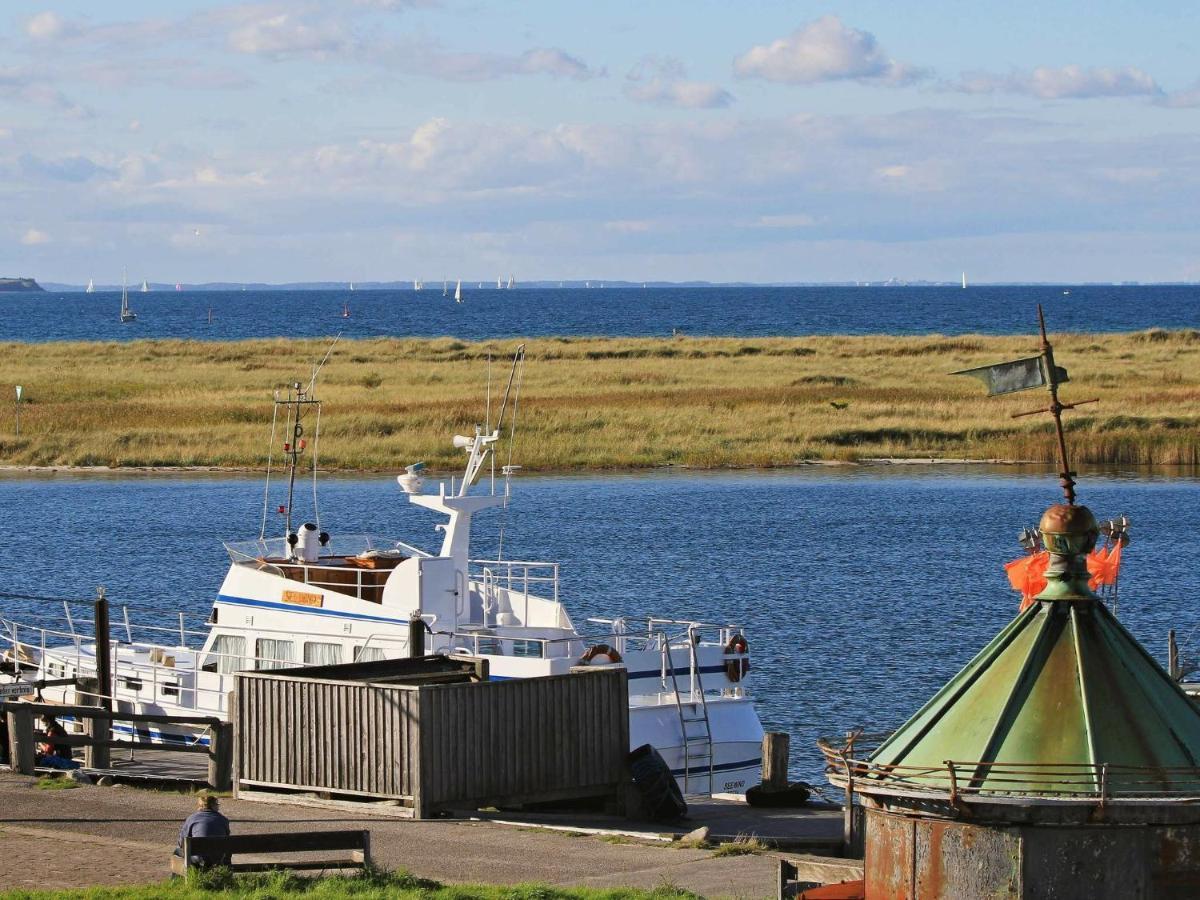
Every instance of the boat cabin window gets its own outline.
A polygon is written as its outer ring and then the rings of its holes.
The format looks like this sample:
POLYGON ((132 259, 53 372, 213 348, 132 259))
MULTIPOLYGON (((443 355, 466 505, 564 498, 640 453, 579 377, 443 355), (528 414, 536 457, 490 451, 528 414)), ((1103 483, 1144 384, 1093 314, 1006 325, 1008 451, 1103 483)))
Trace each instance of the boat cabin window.
POLYGON ((204 671, 229 674, 239 671, 245 667, 244 660, 246 653, 246 639, 242 636, 224 634, 215 636, 212 648, 205 663, 202 667, 204 671))
POLYGON ((256 643, 256 668, 262 670, 283 668, 295 660, 293 641, 269 638, 259 638, 256 643))
POLYGON ((340 664, 342 660, 342 647, 338 643, 306 642, 304 646, 304 663, 311 665, 327 665, 340 664))
POLYGON ((160 692, 162 697, 178 697, 179 693, 179 682, 166 682, 160 685, 160 692))
POLYGON ((381 660, 385 658, 383 649, 379 647, 369 646, 359 646, 355 648, 355 662, 367 662, 381 660))
POLYGON ((143 686, 143 683, 141 679, 133 677, 125 677, 122 679, 125 689, 136 692, 141 690, 143 686))

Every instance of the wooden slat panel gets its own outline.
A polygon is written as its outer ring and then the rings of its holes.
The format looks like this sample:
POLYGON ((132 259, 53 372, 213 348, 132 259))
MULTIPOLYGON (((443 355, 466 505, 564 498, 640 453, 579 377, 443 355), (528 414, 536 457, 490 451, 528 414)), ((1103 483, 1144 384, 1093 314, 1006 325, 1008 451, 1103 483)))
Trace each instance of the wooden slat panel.
POLYGON ((581 788, 621 782, 628 739, 627 681, 621 669, 511 681, 408 687, 285 677, 279 674, 245 673, 238 675, 239 769, 241 781, 370 796, 423 798, 424 803, 438 804, 564 795, 581 788))

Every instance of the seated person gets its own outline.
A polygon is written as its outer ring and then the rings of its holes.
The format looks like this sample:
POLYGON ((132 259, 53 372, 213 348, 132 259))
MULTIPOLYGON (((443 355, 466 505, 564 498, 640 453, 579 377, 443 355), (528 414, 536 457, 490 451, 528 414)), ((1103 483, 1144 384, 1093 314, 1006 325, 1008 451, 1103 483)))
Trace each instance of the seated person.
POLYGON ((36 764, 43 767, 59 769, 71 769, 78 768, 79 764, 72 759, 72 749, 69 744, 58 742, 54 739, 65 737, 67 733, 61 724, 51 715, 47 713, 42 716, 43 729, 46 739, 38 744, 36 755, 36 764))
MULTIPOLYGON (((218 797, 207 794, 200 794, 197 798, 197 810, 186 819, 181 828, 177 847, 174 852, 176 856, 182 856, 182 850, 185 837, 226 837, 230 835, 229 819, 219 812, 218 797)), ((192 854, 188 861, 188 866, 207 867, 229 864, 230 859, 228 855, 215 856, 196 854, 192 854)))

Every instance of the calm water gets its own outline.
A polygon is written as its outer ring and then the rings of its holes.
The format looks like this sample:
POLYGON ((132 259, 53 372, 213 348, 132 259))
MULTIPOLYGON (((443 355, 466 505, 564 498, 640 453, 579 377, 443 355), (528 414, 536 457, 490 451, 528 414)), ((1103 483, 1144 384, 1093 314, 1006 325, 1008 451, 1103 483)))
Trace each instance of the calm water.
POLYGON ((118 322, 119 294, 3 294, 6 315, 0 318, 0 339, 21 341, 168 338, 219 340, 264 337, 320 337, 342 332, 348 337, 399 336, 454 336, 466 339, 555 335, 651 336, 671 334, 673 328, 690 335, 796 335, 830 333, 1029 333, 1035 328, 1034 305, 1043 302, 1053 331, 1119 331, 1200 326, 1200 286, 1128 287, 1103 286, 1057 287, 886 288, 822 287, 797 288, 553 289, 473 290, 466 286, 464 303, 456 304, 438 291, 158 292, 132 294, 131 305, 140 318, 124 327, 118 322), (343 318, 343 304, 349 300, 351 316, 343 318))
MULTIPOLYGON (((1000 566, 1020 553, 1014 536, 1057 497, 1054 478, 940 468, 926 469, 529 478, 518 481, 504 541, 509 557, 562 562, 563 596, 577 625, 588 615, 655 614, 745 624, 751 641, 755 695, 766 727, 792 733, 794 768, 801 776, 820 776, 814 738, 860 724, 881 730, 901 723, 1016 613, 1018 598, 1008 587, 1000 566)), ((228 563, 219 541, 256 537, 263 494, 255 479, 220 478, 55 476, 0 478, 0 513, 7 524, 0 591, 85 597, 103 583, 112 597, 173 620, 177 609, 205 616, 228 563)), ((1083 478, 1079 496, 1103 518, 1127 514, 1135 527, 1122 579, 1119 617, 1161 659, 1169 626, 1178 627, 1186 638, 1200 621, 1192 601, 1200 587, 1194 556, 1182 551, 1200 528, 1200 480, 1114 476, 1083 478)), ((369 531, 436 548, 435 515, 407 504, 389 477, 325 480, 321 494, 322 525, 334 534, 369 531)), ((494 554, 500 512, 476 524, 474 554, 494 554)), ((0 599, 4 609, 31 617, 54 604, 0 599)))

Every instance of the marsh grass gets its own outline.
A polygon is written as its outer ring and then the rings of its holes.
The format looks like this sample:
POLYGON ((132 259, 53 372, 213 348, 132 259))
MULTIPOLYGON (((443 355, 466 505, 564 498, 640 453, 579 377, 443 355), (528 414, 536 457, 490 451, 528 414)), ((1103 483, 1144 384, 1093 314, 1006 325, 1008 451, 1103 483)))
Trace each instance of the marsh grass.
MULTIPOLYGON (((1032 336, 693 338, 538 339, 527 342, 528 362, 520 400, 520 424, 513 460, 529 470, 558 471, 665 466, 780 466, 811 460, 852 460, 870 457, 1052 460, 1055 447, 1046 417, 1010 418, 1011 413, 1044 405, 1041 391, 988 399, 979 382, 947 373, 1037 352, 1032 336)), ((122 343, 1 344, 0 383, 25 385, 20 437, 14 435, 12 407, 0 411, 0 465, 178 466, 263 467, 269 436, 272 392, 308 377, 326 342, 271 340, 219 343, 163 340, 122 343)), ((449 441, 483 419, 487 359, 492 356, 494 400, 516 341, 483 341, 379 339, 341 342, 321 375, 319 394, 324 400, 320 465, 331 470, 393 470, 420 459, 439 470, 458 469, 462 458, 449 441)), ((1069 335, 1055 338, 1056 359, 1071 371, 1064 400, 1103 399, 1068 415, 1076 462, 1196 466, 1200 461, 1200 332, 1154 330, 1132 334, 1069 335)))

